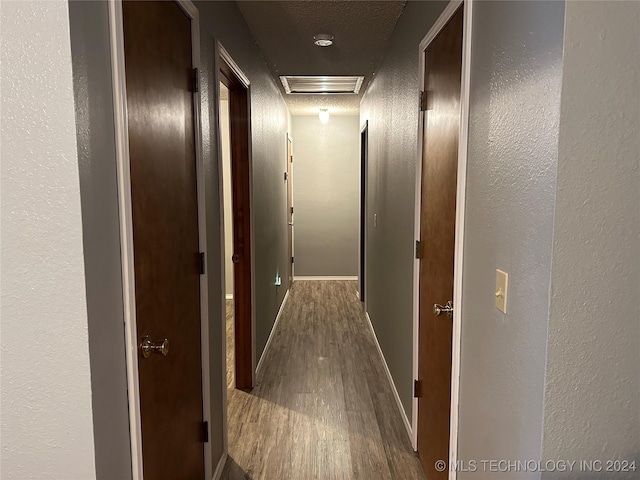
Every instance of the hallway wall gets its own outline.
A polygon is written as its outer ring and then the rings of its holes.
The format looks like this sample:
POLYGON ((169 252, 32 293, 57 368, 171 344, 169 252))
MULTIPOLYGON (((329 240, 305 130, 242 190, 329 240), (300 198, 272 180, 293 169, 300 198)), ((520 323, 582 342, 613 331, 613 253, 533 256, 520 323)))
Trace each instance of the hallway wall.
POLYGON ((367 185, 367 202, 368 208, 367 229, 368 241, 366 258, 367 278, 367 304, 371 320, 407 416, 410 422, 413 393, 412 353, 413 345, 413 279, 414 245, 415 179, 417 152, 419 80, 418 73, 418 46, 446 5, 446 2, 407 2, 403 13, 399 19, 381 63, 362 100, 360 122, 369 121, 369 159, 367 185), (373 225, 373 213, 377 213, 377 229, 373 225))
POLYGON ((262 353, 288 286, 287 268, 288 248, 287 240, 286 185, 282 174, 286 169, 286 138, 289 116, 287 107, 235 2, 197 1, 196 5, 200 14, 201 56, 200 80, 203 138, 203 154, 205 162, 205 191, 207 210, 207 235, 209 254, 207 261, 210 282, 208 301, 212 319, 210 331, 211 391, 212 406, 211 433, 212 460, 215 467, 223 450, 223 422, 221 404, 225 382, 222 356, 215 353, 222 351, 224 339, 224 306, 221 301, 225 280, 219 273, 222 267, 220 222, 222 218, 219 199, 219 167, 221 160, 218 156, 219 139, 217 111, 219 85, 216 75, 215 43, 218 39, 250 80, 253 177, 253 204, 255 248, 255 270, 256 362, 262 353), (275 276, 282 275, 282 286, 275 287, 275 276))
POLYGON ((292 116, 294 149, 293 199, 295 224, 295 276, 358 276, 359 203, 360 163, 359 153, 360 129, 358 116, 331 116, 327 124, 322 124, 317 116, 292 116))
MULTIPOLYGON (((469 133, 464 251, 462 327, 458 449, 460 460, 501 459, 540 460, 545 370, 545 361, 553 232, 562 64, 564 2, 496 2, 475 2, 473 11, 469 133), (494 307, 495 269, 509 272, 509 292, 507 315, 494 307)), ((513 472, 493 475, 497 478, 513 479, 513 472)), ((517 478, 540 478, 538 471, 517 478)), ((484 477, 470 474, 459 474, 459 479, 484 477)))
MULTIPOLYGON (((640 41, 640 2, 585 2, 569 1, 566 16, 562 99, 559 132, 559 156, 547 358, 543 455, 544 460, 600 460, 604 462, 615 459, 640 462, 640 299, 640 135, 640 57, 636 54, 640 41)), ((608 474, 606 478, 637 478, 638 473, 608 474)), ((544 479, 558 478, 546 473, 544 479)))
POLYGON ((60 480, 96 478, 85 279, 82 237, 82 226, 69 29, 69 11, 67 2, 0 2, 1 38, 1 78, 2 212, 1 287, 2 293, 1 380, 2 478, 8 480, 41 478, 60 480))

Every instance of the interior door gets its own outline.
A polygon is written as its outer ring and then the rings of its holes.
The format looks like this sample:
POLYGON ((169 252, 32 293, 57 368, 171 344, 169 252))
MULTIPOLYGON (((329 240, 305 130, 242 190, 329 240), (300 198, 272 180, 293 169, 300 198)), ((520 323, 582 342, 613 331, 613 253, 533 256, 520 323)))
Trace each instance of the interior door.
POLYGON ((288 137, 287 142, 287 206, 288 228, 288 248, 290 261, 289 264, 289 285, 291 285, 293 280, 293 236, 294 220, 293 197, 293 165, 292 142, 288 137))
POLYGON ((420 389, 418 397, 418 454, 429 480, 448 478, 448 470, 442 471, 435 466, 438 459, 448 463, 449 454, 452 342, 452 320, 446 312, 446 304, 453 299, 454 262, 458 145, 459 136, 462 53, 463 11, 461 7, 431 43, 425 53, 425 90, 428 99, 424 119, 422 167, 419 302, 419 356, 418 377, 420 389), (436 315, 435 303, 445 307, 436 315))
POLYGON ((360 144, 361 161, 360 178, 360 247, 359 270, 359 297, 361 302, 365 301, 366 262, 366 235, 367 213, 366 205, 367 197, 367 187, 368 155, 368 120, 361 131, 360 144))
POLYGON ((139 357, 139 380, 144 480, 169 479, 204 479, 204 470, 202 381, 201 362, 200 277, 193 91, 194 77, 191 46, 191 22, 176 3, 161 1, 127 2, 123 2, 123 13, 133 232, 137 332, 140 344, 139 357))

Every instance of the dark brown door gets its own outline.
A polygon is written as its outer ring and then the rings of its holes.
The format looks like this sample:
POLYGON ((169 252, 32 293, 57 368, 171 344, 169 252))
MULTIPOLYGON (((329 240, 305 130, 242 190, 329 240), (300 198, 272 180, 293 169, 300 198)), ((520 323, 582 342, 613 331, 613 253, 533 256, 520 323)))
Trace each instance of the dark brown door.
POLYGON ((250 187, 251 183, 250 160, 250 108, 249 91, 225 59, 221 55, 220 59, 221 71, 220 81, 229 89, 229 122, 231 149, 231 181, 233 218, 234 306, 235 374, 236 388, 247 390, 252 388, 254 383, 253 354, 252 300, 251 283, 252 270, 251 245, 251 200, 250 187))
POLYGON ((288 229, 288 241, 289 263, 289 285, 291 285, 293 278, 293 230, 294 226, 293 195, 293 163, 292 144, 291 139, 287 139, 287 207, 288 229))
POLYGON ((204 479, 202 377, 201 364, 199 247, 193 97, 193 79, 190 20, 173 1, 123 2, 126 84, 130 151, 137 333, 140 343, 146 335, 156 344, 168 339, 169 347, 167 356, 155 351, 147 359, 139 352, 139 377, 144 480, 169 479, 204 479))
POLYGON ((452 320, 447 314, 435 315, 434 304, 444 305, 453 299, 454 256, 458 148, 460 116, 463 14, 460 8, 425 51, 425 88, 428 98, 428 108, 424 115, 421 216, 421 243, 419 317, 419 375, 420 389, 418 401, 418 454, 429 480, 448 478, 448 470, 440 471, 435 465, 440 459, 448 463, 450 426, 452 339, 452 320))

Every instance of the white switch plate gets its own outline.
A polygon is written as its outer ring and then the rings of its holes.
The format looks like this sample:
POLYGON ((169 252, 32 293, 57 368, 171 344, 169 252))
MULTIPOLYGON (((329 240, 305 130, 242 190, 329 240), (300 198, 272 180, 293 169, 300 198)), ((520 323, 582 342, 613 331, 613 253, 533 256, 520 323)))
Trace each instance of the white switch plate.
POLYGON ((508 273, 498 269, 496 271, 495 303, 495 307, 504 313, 508 312, 507 311, 507 304, 508 282, 508 273))

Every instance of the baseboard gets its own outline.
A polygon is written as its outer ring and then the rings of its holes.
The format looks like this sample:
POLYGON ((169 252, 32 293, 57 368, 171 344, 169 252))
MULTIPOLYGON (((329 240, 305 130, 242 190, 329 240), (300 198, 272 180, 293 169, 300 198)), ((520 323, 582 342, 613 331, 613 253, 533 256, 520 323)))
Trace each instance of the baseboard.
POLYGON ((226 300, 233 300, 234 296, 233 294, 226 294, 225 296, 226 300))
POLYGON ((290 290, 287 290, 281 304, 272 328, 269 336, 261 356, 258 362, 256 369, 256 378, 259 376, 265 357, 274 336, 274 332, 275 332, 279 322, 286 303, 287 302, 290 290))
POLYGON ((382 360, 388 380, 391 386, 396 402, 399 411, 407 432, 411 444, 413 445, 413 436, 411 424, 405 412, 387 363, 379 343, 368 312, 365 312, 366 317, 370 328, 373 335, 378 352, 382 360))
POLYGON ((213 474, 212 480, 219 480, 221 477, 226 463, 227 457, 227 452, 223 452, 216 468, 213 474))
POLYGON ((345 281, 358 280, 358 276, 295 276, 293 281, 345 281))

